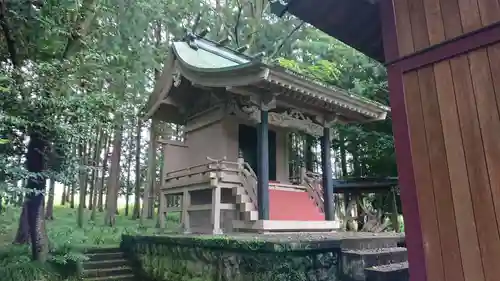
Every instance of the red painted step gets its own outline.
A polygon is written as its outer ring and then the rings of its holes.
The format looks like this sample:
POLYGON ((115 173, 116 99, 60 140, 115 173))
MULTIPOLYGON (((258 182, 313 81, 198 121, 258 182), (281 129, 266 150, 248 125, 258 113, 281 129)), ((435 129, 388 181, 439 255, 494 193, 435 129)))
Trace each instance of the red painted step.
POLYGON ((274 190, 269 190, 270 220, 286 220, 309 221, 319 221, 324 220, 324 215, 317 207, 313 201, 309 196, 307 192, 279 190, 274 190))

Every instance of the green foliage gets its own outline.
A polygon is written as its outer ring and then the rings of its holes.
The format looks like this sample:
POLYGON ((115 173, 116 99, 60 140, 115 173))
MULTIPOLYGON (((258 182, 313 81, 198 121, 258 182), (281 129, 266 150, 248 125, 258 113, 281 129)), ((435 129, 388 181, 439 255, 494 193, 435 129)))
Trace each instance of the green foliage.
MULTIPOLYGON (((36 280, 45 281, 70 280, 68 276, 75 273, 77 264, 86 260, 84 253, 85 249, 100 247, 117 247, 120 243, 122 234, 147 234, 152 235, 162 233, 154 227, 155 221, 148 221, 144 227, 139 226, 139 222, 123 216, 117 216, 117 227, 111 228, 89 222, 84 228, 77 228, 75 224, 76 218, 76 213, 74 209, 59 207, 55 207, 54 212, 55 221, 47 221, 48 235, 52 242, 49 263, 45 264, 33 263, 31 259, 29 246, 23 245, 12 245, 19 218, 19 210, 9 206, 0 218, 0 274, 2 281, 29 281, 36 280)), ((167 219, 167 227, 176 228, 178 221, 178 216, 170 215, 167 219)), ((99 213, 98 220, 102 221, 103 214, 99 213)), ((90 216, 87 211, 84 216, 90 216)))

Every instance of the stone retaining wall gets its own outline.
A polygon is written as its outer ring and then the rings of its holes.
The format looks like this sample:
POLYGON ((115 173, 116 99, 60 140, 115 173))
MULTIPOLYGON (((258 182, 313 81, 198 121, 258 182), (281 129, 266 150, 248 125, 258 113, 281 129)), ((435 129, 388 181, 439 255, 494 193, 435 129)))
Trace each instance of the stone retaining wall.
POLYGON ((174 235, 170 236, 123 236, 122 248, 129 258, 135 262, 136 267, 143 275, 141 280, 160 281, 340 281, 338 275, 340 247, 334 243, 327 246, 323 243, 321 248, 318 243, 309 243, 290 241, 264 241, 256 238, 242 239, 224 236, 193 236, 174 235))

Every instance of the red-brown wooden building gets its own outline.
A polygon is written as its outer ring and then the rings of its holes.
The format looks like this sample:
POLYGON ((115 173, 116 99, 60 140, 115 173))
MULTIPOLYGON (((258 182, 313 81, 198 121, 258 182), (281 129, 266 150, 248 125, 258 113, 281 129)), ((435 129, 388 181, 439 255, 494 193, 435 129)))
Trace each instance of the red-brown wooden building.
POLYGON ((291 0, 287 3, 272 3, 275 12, 282 13, 288 11, 371 57, 386 64, 388 70, 391 105, 410 266, 410 281, 500 281, 500 82, 500 4, 497 0, 291 0))

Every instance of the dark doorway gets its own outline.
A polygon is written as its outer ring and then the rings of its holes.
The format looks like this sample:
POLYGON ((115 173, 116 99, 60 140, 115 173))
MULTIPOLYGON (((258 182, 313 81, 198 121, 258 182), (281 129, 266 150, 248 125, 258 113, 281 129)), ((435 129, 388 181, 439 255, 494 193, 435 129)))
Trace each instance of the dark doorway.
MULTIPOLYGON (((257 128, 241 124, 239 126, 239 149, 243 155, 243 157, 245 160, 252 168, 259 177, 258 170, 257 163, 258 165, 257 136, 257 128)), ((276 180, 276 132, 269 130, 268 136, 269 148, 269 180, 274 181, 276 180)))

